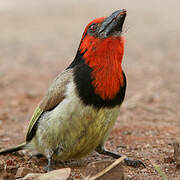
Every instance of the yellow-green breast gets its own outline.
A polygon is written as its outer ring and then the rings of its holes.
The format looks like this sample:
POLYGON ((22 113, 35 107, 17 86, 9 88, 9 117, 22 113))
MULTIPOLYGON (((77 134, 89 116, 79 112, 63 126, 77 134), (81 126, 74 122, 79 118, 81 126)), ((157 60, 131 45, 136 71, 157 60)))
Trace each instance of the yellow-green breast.
POLYGON ((44 113, 41 117, 39 121, 38 128, 36 134, 31 143, 39 152, 47 156, 50 153, 54 153, 53 158, 63 160, 74 159, 78 159, 91 153, 99 144, 104 142, 110 130, 114 124, 117 118, 119 110, 119 106, 112 108, 102 108, 98 109, 91 106, 85 106, 81 101, 77 95, 75 87, 73 81, 68 84, 66 93, 66 97, 56 108, 51 111, 44 113))

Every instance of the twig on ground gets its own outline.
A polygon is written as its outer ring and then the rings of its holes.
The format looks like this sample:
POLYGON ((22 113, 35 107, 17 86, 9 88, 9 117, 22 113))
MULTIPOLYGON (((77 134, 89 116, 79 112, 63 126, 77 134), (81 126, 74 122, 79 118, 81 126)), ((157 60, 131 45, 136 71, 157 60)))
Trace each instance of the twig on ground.
POLYGON ((126 158, 126 156, 123 156, 119 158, 110 165, 103 170, 97 174, 91 177, 87 177, 86 180, 94 180, 100 177, 112 169, 116 166, 126 158))

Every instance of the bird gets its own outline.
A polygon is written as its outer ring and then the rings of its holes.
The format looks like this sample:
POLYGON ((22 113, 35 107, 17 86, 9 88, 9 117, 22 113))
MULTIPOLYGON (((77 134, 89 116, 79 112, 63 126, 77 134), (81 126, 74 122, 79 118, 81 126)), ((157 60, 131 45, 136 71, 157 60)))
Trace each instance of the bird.
MULTIPOLYGON (((105 143, 111 130, 115 123, 119 114, 119 110, 125 96, 126 90, 126 77, 122 67, 122 63, 124 52, 125 39, 122 33, 123 26, 127 13, 126 9, 121 9, 114 12, 109 16, 100 17, 93 20, 87 25, 82 36, 77 52, 74 59, 67 68, 56 77, 46 93, 35 110, 29 123, 25 142, 12 148, 5 149, 0 151, 0 155, 4 155, 13 152, 25 149, 32 149, 43 155, 47 158, 47 165, 45 169, 50 172, 53 160, 73 160, 80 159, 95 151, 102 154, 117 158, 121 157, 122 155, 106 150, 105 143)), ((127 165, 138 167, 142 165, 145 167, 144 163, 139 160, 132 160, 128 158, 123 159, 127 165)))

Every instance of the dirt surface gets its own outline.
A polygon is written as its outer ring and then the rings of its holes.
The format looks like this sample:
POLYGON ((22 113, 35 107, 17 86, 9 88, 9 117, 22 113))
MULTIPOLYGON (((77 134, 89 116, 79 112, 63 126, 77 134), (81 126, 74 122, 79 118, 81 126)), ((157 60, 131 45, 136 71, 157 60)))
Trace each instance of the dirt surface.
MULTIPOLYGON (((179 10, 180 2, 177 0, 171 1, 166 0, 162 1, 145 1, 141 0, 137 1, 113 0, 109 1, 85 0, 72 1, 58 0, 38 0, 34 1, 12 0, 0 1, 0 118, 0 148, 12 146, 24 141, 27 128, 28 122, 34 109, 45 93, 53 78, 67 66, 72 60, 75 55, 82 33, 86 24, 93 18, 108 15, 115 10, 122 8, 126 8, 128 12, 126 23, 124 29, 124 35, 126 39, 125 55, 123 63, 124 70, 127 76, 128 82, 127 92, 124 104, 122 105, 117 123, 111 133, 107 143, 107 148, 135 159, 140 159, 146 164, 147 168, 133 168, 124 166, 125 176, 125 180, 134 179, 162 179, 153 168, 152 163, 158 164, 170 179, 176 180, 180 179, 180 170, 176 168, 176 164, 173 157, 173 143, 180 138, 180 98, 179 94, 180 84, 180 53, 179 49, 180 45, 180 38, 179 10)), ((34 172, 43 172, 43 166, 47 163, 45 158, 30 158, 27 152, 22 152, 0 157, 0 177, 6 179, 14 179, 18 167, 29 167, 34 172)), ((98 161, 111 158, 95 154, 94 154, 79 162, 73 162, 62 164, 57 164, 55 168, 64 167, 68 167, 72 168, 71 178, 77 179, 81 177, 81 170, 89 162, 98 161)))

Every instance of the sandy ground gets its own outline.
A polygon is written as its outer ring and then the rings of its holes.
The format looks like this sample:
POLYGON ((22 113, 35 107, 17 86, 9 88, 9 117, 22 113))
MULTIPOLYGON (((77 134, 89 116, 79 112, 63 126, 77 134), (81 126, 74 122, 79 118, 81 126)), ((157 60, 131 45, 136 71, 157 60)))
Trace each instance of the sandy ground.
MULTIPOLYGON (((126 179, 162 179, 152 167, 152 161, 160 166, 170 179, 180 179, 180 171, 176 168, 176 164, 173 158, 173 143, 180 138, 180 128, 179 124, 180 114, 180 98, 179 94, 180 84, 180 76, 178 75, 180 71, 180 37, 179 9, 180 3, 178 0, 171 1, 166 0, 162 1, 145 1, 141 0, 137 1, 113 0, 109 1, 83 0, 72 1, 58 0, 38 0, 34 1, 12 0, 0 1, 0 148, 17 144, 24 141, 27 128, 28 121, 34 109, 45 93, 53 78, 67 66, 72 60, 75 55, 82 33, 86 24, 94 18, 107 15, 118 9, 125 8, 129 11, 124 29, 124 35, 126 39, 125 55, 123 63, 124 70, 127 76, 128 82, 127 92, 125 101, 121 108, 118 120, 111 134, 107 143, 108 148, 128 156, 135 159, 140 159, 147 165, 146 169, 140 168, 136 169, 124 166, 126 179)), ((43 172, 43 167, 46 163, 46 159, 40 159, 34 158, 30 160, 27 155, 23 153, 4 156, 0 156, 0 176, 8 179, 13 179, 17 169, 12 167, 23 167, 26 166, 31 168, 33 172, 43 172), (5 171, 4 165, 11 167, 5 171)), ((81 162, 100 160, 108 157, 99 156, 95 154, 81 162)), ((68 164, 68 166, 74 169, 73 174, 74 178, 78 179, 78 166, 73 164, 68 164)))

